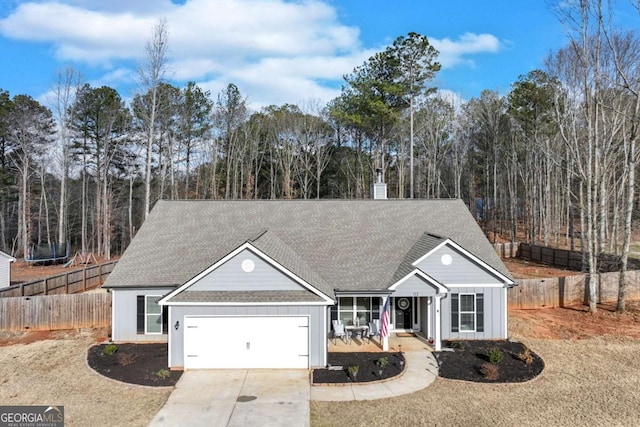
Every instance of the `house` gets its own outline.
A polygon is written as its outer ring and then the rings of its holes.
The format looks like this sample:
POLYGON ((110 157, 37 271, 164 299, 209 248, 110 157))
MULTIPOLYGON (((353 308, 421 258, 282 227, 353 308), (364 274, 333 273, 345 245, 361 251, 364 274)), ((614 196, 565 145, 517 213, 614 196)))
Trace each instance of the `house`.
POLYGON ((0 289, 7 287, 11 285, 11 264, 17 260, 15 258, 1 251, 0 252, 0 289))
POLYGON ((112 341, 117 342, 168 342, 168 365, 175 369, 220 368, 308 368, 325 366, 332 319, 342 319, 347 325, 379 319, 383 298, 390 296, 390 330, 413 331, 433 340, 437 350, 445 339, 503 339, 507 337, 507 288, 515 283, 461 200, 263 200, 259 201, 159 201, 103 286, 112 292, 112 341))

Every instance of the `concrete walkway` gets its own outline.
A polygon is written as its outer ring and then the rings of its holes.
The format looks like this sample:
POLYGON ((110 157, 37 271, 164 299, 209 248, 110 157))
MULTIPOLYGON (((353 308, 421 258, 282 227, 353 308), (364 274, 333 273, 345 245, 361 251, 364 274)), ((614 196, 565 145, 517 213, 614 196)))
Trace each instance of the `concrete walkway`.
POLYGON ((384 381, 372 383, 334 385, 315 385, 311 387, 311 399, 319 401, 370 400, 395 397, 421 390, 430 385, 438 375, 438 364, 431 352, 426 349, 414 348, 417 346, 403 346, 403 352, 406 360, 404 373, 398 377, 384 381))
POLYGON ((149 426, 247 426, 254 425, 267 426, 310 426, 310 410, 309 405, 310 393, 309 374, 307 370, 194 370, 185 372, 164 406, 156 415, 149 426))
MULTIPOLYGON (((247 426, 251 425, 270 426, 310 426, 310 400, 327 401, 370 400, 401 396, 420 390, 430 385, 438 375, 438 366, 429 346, 420 338, 390 338, 390 351, 403 351, 406 360, 404 373, 398 377, 381 382, 327 386, 311 386, 308 370, 194 370, 185 372, 166 403, 149 425, 155 427, 178 426, 247 426)), ((381 351, 372 343, 351 343, 345 348, 333 348, 334 351, 381 351)))

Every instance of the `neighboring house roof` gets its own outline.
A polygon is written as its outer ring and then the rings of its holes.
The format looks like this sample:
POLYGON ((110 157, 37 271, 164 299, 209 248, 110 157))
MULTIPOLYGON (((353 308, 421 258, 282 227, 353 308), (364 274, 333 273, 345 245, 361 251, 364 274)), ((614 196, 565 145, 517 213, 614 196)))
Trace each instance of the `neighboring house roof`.
POLYGON ((459 200, 261 200, 257 201, 159 201, 106 281, 105 288, 181 286, 248 241, 299 277, 333 297, 333 291, 372 291, 386 289, 414 261, 441 242, 446 236, 507 277, 511 277, 463 202, 459 200))
POLYGON ((10 261, 11 262, 16 262, 16 258, 15 258, 8 254, 1 251, 0 252, 0 257, 4 258, 10 261))

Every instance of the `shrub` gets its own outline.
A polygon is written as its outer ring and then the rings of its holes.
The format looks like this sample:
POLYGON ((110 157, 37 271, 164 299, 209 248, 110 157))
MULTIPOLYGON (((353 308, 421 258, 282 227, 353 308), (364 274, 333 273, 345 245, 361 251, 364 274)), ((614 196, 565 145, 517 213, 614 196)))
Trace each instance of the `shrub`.
POLYGON ((103 352, 106 355, 111 356, 117 352, 117 346, 114 344, 109 344, 104 347, 103 352))
POLYGON ((464 346, 462 342, 458 341, 453 341, 449 343, 449 348, 451 348, 457 350, 464 350, 465 347, 464 346))
POLYGON ((498 379, 499 375, 499 368, 497 365, 489 363, 483 363, 480 368, 480 372, 486 380, 490 380, 493 381, 498 379))
POLYGON ((528 365, 532 363, 533 363, 533 357, 531 351, 528 347, 524 347, 526 348, 522 352, 517 355, 518 359, 528 365))
POLYGON ((492 364, 496 364, 500 363, 503 359, 503 354, 499 349, 493 348, 495 349, 490 349, 489 352, 488 357, 489 355, 489 360, 492 364))
POLYGON ((384 369, 388 363, 388 358, 386 357, 380 357, 376 362, 380 369, 384 369))
POLYGON ((359 371, 359 367, 358 365, 348 366, 348 372, 352 379, 353 378, 355 382, 355 379, 359 371))
POLYGON ((164 379, 169 378, 171 374, 169 370, 167 369, 160 369, 155 375, 159 378, 164 379))
POLYGON ((126 366, 132 364, 136 361, 137 357, 135 354, 129 353, 119 353, 118 356, 118 361, 122 366, 126 366))

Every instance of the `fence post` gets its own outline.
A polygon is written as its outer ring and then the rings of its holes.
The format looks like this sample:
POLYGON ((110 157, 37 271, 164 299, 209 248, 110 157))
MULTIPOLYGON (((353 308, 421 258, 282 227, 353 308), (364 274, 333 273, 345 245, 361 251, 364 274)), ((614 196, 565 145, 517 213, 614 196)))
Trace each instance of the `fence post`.
POLYGON ((86 292, 87 289, 86 284, 86 263, 83 269, 83 292, 86 292))
POLYGON ((47 278, 44 278, 44 295, 48 295, 48 283, 47 278))
POLYGON ((98 287, 100 287, 101 286, 103 282, 102 271, 102 264, 99 264, 98 267, 99 273, 98 278, 99 276, 99 283, 98 287))
POLYGON ((65 294, 69 294, 69 274, 71 274, 67 272, 64 277, 65 294))

